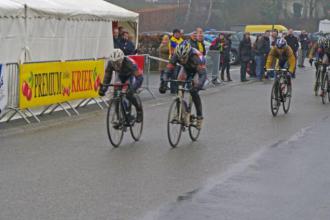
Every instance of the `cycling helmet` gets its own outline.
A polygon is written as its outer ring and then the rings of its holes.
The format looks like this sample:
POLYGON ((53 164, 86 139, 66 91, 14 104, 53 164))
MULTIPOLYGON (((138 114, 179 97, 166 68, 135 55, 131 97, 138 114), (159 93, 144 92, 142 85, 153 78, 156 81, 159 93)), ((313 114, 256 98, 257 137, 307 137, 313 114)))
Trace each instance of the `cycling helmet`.
POLYGON ((189 45, 188 41, 184 41, 176 47, 175 52, 174 52, 176 56, 177 56, 180 61, 187 61, 192 48, 190 44, 189 45))
POLYGON ((283 38, 279 38, 281 39, 276 40, 276 47, 280 49, 281 49, 287 46, 287 43, 285 39, 283 38))
POLYGON ((124 59, 124 54, 122 50, 120 49, 114 49, 110 54, 109 59, 111 63, 112 61, 112 66, 113 66, 115 70, 119 70, 121 66, 122 62, 124 59))
POLYGON ((330 49, 330 39, 328 38, 324 40, 323 47, 326 49, 330 49))
POLYGON ((325 42, 326 38, 322 36, 322 38, 321 36, 318 40, 318 44, 319 46, 323 46, 324 42, 325 42))

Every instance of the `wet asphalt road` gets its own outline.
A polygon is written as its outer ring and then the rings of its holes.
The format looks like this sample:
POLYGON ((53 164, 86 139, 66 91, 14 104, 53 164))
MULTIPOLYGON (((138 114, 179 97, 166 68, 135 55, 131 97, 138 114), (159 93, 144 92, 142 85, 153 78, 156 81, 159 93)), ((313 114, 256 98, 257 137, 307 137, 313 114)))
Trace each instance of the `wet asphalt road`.
POLYGON ((303 129, 287 141, 281 142, 260 151, 233 167, 219 179, 215 179, 207 185, 197 190, 179 196, 177 201, 160 209, 156 212, 150 214, 143 219, 164 220, 198 220, 202 219, 233 220, 237 219, 254 220, 308 220, 312 219, 325 220, 330 219, 330 165, 328 161, 330 157, 329 142, 330 119, 328 118, 316 125, 303 129))
MULTIPOLYGON (((110 146, 105 129, 105 111, 93 111, 79 117, 54 119, 41 124, 18 128, 19 133, 0 136, 0 219, 112 219, 116 220, 143 219, 155 212, 159 214, 160 219, 172 219, 163 217, 169 212, 157 209, 177 200, 178 196, 211 185, 221 194, 233 196, 232 200, 228 201, 228 207, 232 212, 228 211, 228 218, 219 218, 219 211, 208 219, 243 219, 248 210, 236 211, 245 203, 235 202, 236 197, 216 184, 234 167, 259 152, 268 151, 260 156, 263 166, 257 166, 260 177, 254 178, 253 170, 246 176, 225 182, 227 188, 233 187, 238 193, 251 185, 260 183, 262 187, 270 177, 266 174, 268 164, 277 163, 272 158, 280 157, 283 161, 279 170, 270 170, 278 173, 281 178, 288 176, 292 172, 292 164, 286 162, 291 160, 279 152, 267 149, 274 144, 287 140, 302 129, 321 123, 330 115, 330 105, 322 105, 320 99, 312 95, 313 70, 309 68, 299 71, 297 78, 294 82, 292 107, 288 116, 281 113, 276 119, 271 116, 269 102, 271 82, 254 82, 243 85, 237 82, 239 72, 233 72, 235 82, 229 85, 214 88, 203 92, 203 101, 205 116, 204 128, 198 142, 192 144, 185 133, 178 148, 172 150, 168 143, 166 133, 166 121, 169 104, 171 100, 168 96, 144 102, 145 110, 145 126, 142 140, 135 144, 127 133, 122 146, 116 150, 110 146), (284 170, 288 170, 287 175, 279 173, 284 170), (48 127, 49 121, 54 124, 48 127)), ((322 148, 325 152, 310 154, 310 163, 316 163, 327 158, 327 149, 322 148)), ((255 196, 262 196, 267 199, 268 194, 262 194, 267 188, 252 191, 255 196)), ((221 196, 215 195, 214 207, 227 208, 220 205, 221 196)), ((173 214, 181 214, 180 206, 174 203, 173 214)), ((321 143, 328 143, 330 138, 323 134, 321 143)), ((319 189, 319 185, 310 183, 310 188, 319 189)), ((186 219, 193 219, 194 209, 191 213, 186 219)), ((326 195, 322 190, 317 195, 326 195)), ((278 210, 285 206, 279 203, 278 210)), ((302 161, 298 165, 307 166, 302 161)))

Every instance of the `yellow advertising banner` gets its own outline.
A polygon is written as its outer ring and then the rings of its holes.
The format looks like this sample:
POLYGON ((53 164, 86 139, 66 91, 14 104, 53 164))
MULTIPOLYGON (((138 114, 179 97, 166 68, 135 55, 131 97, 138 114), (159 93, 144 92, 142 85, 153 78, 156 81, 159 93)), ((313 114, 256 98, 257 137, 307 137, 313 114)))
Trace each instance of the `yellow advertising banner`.
POLYGON ((80 61, 33 63, 24 64, 20 65, 20 94, 19 107, 22 109, 40 106, 44 106, 63 102, 78 99, 98 97, 98 89, 104 76, 104 60, 99 60, 95 61, 80 61))

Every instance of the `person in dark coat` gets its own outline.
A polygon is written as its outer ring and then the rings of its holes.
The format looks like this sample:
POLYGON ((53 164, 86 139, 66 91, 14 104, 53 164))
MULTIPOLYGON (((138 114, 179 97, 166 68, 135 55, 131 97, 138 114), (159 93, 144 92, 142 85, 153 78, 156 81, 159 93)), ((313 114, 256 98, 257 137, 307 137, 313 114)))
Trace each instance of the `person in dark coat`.
POLYGON ((113 31, 113 40, 114 48, 120 48, 121 39, 119 35, 119 30, 118 28, 114 28, 113 31))
POLYGON ((191 47, 192 47, 198 50, 198 44, 196 32, 193 32, 190 37, 189 44, 190 42, 191 47))
POLYGON ((135 47, 133 43, 129 40, 129 35, 127 31, 123 31, 122 39, 120 45, 120 49, 124 52, 125 56, 130 55, 134 55, 135 53, 135 47))
POLYGON ((290 46, 294 53, 297 58, 297 52, 299 48, 299 43, 297 37, 296 38, 293 34, 293 29, 289 29, 288 34, 285 38, 285 41, 286 39, 288 45, 290 46))
POLYGON ((250 37, 250 33, 246 32, 243 39, 240 43, 239 48, 239 53, 241 64, 241 82, 244 82, 249 81, 246 78, 247 67, 249 63, 251 60, 252 50, 252 46, 250 37))
POLYGON ((265 37, 261 35, 257 37, 256 41, 253 46, 254 54, 255 54, 256 70, 256 75, 258 80, 261 81, 264 74, 265 59, 268 54, 268 52, 267 50, 269 46, 269 42, 265 40, 265 37))
POLYGON ((226 69, 227 82, 233 81, 232 80, 230 76, 230 55, 231 47, 232 41, 231 43, 230 36, 228 35, 224 37, 221 43, 222 43, 222 48, 224 49, 220 52, 220 56, 221 62, 220 60, 221 66, 221 80, 224 81, 224 73, 226 69))
POLYGON ((305 30, 303 30, 299 38, 301 46, 301 56, 299 61, 299 65, 297 66, 301 67, 305 67, 304 64, 305 59, 307 56, 308 51, 309 49, 309 45, 310 41, 307 33, 305 30))

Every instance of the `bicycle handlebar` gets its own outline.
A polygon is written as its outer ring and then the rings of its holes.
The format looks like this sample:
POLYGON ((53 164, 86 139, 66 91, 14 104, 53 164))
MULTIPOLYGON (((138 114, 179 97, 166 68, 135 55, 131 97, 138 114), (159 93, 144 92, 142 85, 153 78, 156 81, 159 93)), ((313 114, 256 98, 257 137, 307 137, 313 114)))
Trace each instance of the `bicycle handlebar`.
POLYGON ((283 69, 266 69, 267 73, 269 71, 283 71, 284 72, 289 70, 287 69, 281 68, 283 69))
POLYGON ((112 83, 108 84, 103 84, 101 85, 108 86, 113 86, 111 87, 117 86, 121 87, 126 86, 130 85, 128 84, 130 83, 112 83))

